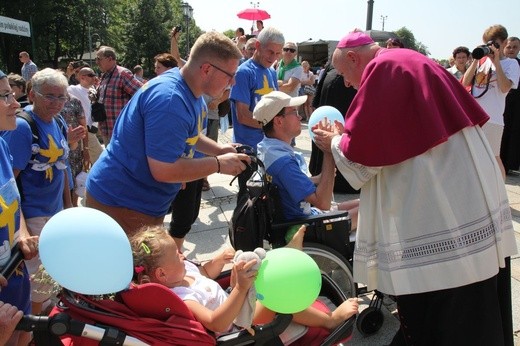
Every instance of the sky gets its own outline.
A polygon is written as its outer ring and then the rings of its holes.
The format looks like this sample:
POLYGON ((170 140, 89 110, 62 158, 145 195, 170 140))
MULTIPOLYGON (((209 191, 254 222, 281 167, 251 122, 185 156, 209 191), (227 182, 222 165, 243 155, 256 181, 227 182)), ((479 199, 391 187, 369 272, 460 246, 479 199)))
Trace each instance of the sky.
MULTIPOLYGON (((466 46, 471 50, 482 43, 482 33, 491 25, 500 24, 506 27, 510 36, 520 37, 520 0, 398 0, 374 0, 373 11, 372 30, 382 30, 382 17, 385 17, 384 27, 385 31, 395 31, 405 26, 414 34, 416 40, 427 46, 432 58, 447 59, 457 46, 466 46)), ((187 0, 193 8, 193 16, 198 26, 204 31, 215 30, 220 32, 241 27, 249 34, 252 22, 237 18, 237 13, 258 3, 258 8, 266 10, 272 18, 264 21, 264 27, 273 26, 282 31, 287 41, 300 42, 310 40, 338 40, 354 28, 366 29, 367 8, 368 4, 367 0, 264 0, 257 2, 242 0, 187 0)))

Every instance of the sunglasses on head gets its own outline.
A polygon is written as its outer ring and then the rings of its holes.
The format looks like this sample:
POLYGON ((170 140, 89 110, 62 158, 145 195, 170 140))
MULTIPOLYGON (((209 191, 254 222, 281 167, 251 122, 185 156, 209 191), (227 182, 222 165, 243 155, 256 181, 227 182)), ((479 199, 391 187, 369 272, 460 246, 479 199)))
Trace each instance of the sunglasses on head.
POLYGON ((285 52, 289 52, 288 51, 292 53, 295 53, 296 51, 296 49, 292 48, 283 48, 284 53, 285 52))

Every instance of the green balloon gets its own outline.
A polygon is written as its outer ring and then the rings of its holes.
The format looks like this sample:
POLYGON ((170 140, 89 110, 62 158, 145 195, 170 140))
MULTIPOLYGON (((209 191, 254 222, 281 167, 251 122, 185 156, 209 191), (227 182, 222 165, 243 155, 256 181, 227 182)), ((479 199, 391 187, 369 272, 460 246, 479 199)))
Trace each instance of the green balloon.
POLYGON ((318 266, 311 257, 302 251, 290 248, 278 248, 268 252, 266 257, 261 263, 255 283, 257 298, 264 306, 273 311, 280 313, 285 313, 290 314, 302 311, 309 307, 318 297, 321 287, 321 277, 320 270, 318 266))

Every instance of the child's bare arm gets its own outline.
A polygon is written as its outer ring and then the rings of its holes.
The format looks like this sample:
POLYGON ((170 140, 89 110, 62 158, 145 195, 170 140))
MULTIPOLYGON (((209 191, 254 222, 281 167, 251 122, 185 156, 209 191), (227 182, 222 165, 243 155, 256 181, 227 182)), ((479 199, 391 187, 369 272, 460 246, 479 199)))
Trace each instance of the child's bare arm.
POLYGON ((225 264, 231 263, 232 259, 233 259, 235 254, 235 249, 229 248, 224 250, 221 254, 217 255, 214 259, 206 263, 200 267, 200 273, 209 278, 214 279, 218 277, 222 271, 225 264))
POLYGON ((204 327, 215 332, 223 332, 227 330, 235 318, 239 313, 245 301, 249 289, 252 285, 256 276, 257 271, 250 270, 256 262, 254 259, 246 263, 242 261, 236 264, 234 268, 237 278, 237 284, 223 304, 213 311, 208 309, 197 302, 190 300, 185 301, 186 305, 190 308, 196 319, 204 325, 204 327))

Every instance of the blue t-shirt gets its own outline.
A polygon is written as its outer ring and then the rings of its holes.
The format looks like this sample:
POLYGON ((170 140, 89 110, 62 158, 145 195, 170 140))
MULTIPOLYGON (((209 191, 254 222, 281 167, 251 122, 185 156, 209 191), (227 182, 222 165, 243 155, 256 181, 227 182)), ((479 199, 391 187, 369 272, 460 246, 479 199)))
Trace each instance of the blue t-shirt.
POLYGON ((255 149, 257 145, 263 138, 263 133, 262 129, 250 127, 239 123, 237 118, 235 102, 240 102, 249 105, 249 109, 252 113, 256 105, 263 95, 267 94, 272 91, 278 90, 276 71, 272 68, 266 68, 256 62, 251 58, 239 66, 235 78, 235 85, 231 88, 230 98, 232 105, 231 110, 233 122, 233 126, 234 142, 249 145, 255 149))
MULTIPOLYGON (((29 218, 45 216, 52 216, 63 209, 63 199, 64 177, 69 151, 67 140, 62 128, 58 125, 58 120, 54 119, 50 122, 45 122, 29 110, 28 113, 33 119, 38 130, 39 141, 33 145, 32 132, 29 124, 25 119, 16 118, 17 128, 12 131, 3 132, 2 136, 8 144, 13 158, 14 169, 20 170, 20 176, 22 184, 23 201, 22 208, 25 218, 29 218), (34 160, 30 160, 33 153, 36 153, 34 160)), ((59 121, 64 122, 60 117, 59 121)))
POLYGON ((272 183, 278 187, 279 195, 285 220, 289 221, 301 218, 310 215, 320 213, 316 209, 311 207, 310 203, 306 202, 305 198, 315 192, 316 188, 314 184, 306 174, 306 166, 299 153, 295 153, 293 149, 289 144, 277 139, 264 137, 257 147, 259 159, 264 163, 267 172, 272 178, 272 183))
POLYGON ((127 208, 156 217, 164 216, 167 212, 170 204, 180 189, 181 183, 165 183, 156 181, 153 177, 148 164, 147 157, 166 163, 174 163, 180 158, 192 158, 195 152, 195 146, 203 127, 203 117, 206 107, 202 97, 196 98, 180 74, 179 69, 174 68, 147 82, 131 99, 123 109, 116 121, 112 138, 110 144, 93 166, 89 173, 86 186, 89 194, 104 205, 127 208))
MULTIPOLYGON (((6 142, 0 137, 0 268, 4 267, 11 256, 11 248, 19 236, 20 218, 20 198, 12 170, 12 159, 6 142)), ((25 265, 22 265, 22 270, 18 269, 10 278, 6 287, 2 287, 0 291, 0 301, 14 305, 26 314, 30 313, 30 287, 28 274, 25 265)))

